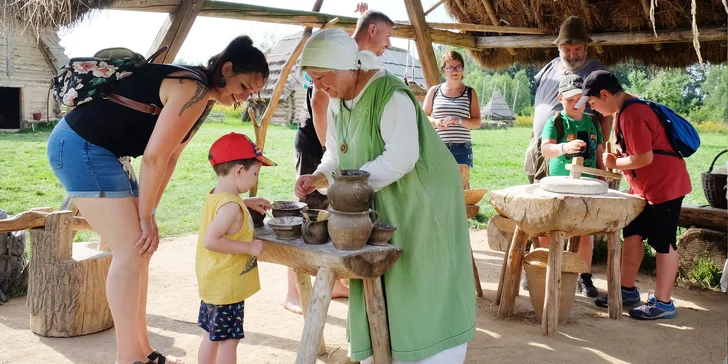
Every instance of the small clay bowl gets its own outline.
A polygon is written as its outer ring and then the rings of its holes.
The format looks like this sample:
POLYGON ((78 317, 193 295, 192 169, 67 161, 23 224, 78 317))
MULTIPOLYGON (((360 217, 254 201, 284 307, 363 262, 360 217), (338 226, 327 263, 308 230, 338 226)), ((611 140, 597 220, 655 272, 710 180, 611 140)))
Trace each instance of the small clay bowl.
POLYGON ((266 224, 264 224, 265 215, 261 214, 255 210, 250 208, 248 208, 248 210, 250 214, 254 224, 254 227, 262 227, 266 224))
POLYGON ((282 217, 274 218, 268 221, 268 226, 271 227, 274 232, 275 236, 279 239, 286 240, 296 239, 301 237, 301 229, 303 222, 303 218, 299 217, 289 216, 282 217))
POLYGON ((275 201, 272 205, 272 215, 275 217, 280 217, 289 216, 300 217, 302 209, 308 206, 306 203, 295 201, 275 201))
POLYGON ((368 242, 369 245, 384 246, 388 245, 390 240, 397 228, 391 225, 385 224, 376 224, 373 228, 370 236, 368 242))

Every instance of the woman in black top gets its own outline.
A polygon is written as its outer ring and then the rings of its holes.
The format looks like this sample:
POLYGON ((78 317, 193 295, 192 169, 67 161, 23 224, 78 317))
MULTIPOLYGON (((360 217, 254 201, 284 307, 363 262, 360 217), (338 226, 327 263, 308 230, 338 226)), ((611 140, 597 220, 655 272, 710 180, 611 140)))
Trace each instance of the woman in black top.
POLYGON ((179 156, 199 127, 215 101, 228 105, 240 103, 262 89, 270 73, 263 52, 254 47, 249 36, 236 37, 220 54, 211 58, 206 66, 183 68, 170 65, 144 65, 114 85, 112 92, 138 102, 163 106, 159 115, 144 113, 105 99, 93 100, 74 109, 55 127, 49 138, 48 151, 49 164, 74 203, 93 228, 111 248, 114 256, 107 277, 106 293, 114 320, 117 342, 117 364, 162 363, 168 360, 152 349, 148 339, 146 323, 146 309, 149 261, 160 240, 154 213, 175 168, 179 156), (139 184, 126 157, 143 156, 139 184))

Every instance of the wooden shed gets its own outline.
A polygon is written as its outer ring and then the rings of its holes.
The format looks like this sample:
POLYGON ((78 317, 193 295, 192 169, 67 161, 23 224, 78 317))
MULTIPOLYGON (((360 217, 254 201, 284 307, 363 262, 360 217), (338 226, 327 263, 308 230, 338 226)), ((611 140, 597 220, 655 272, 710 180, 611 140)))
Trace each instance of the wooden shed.
POLYGON ((34 120, 32 114, 39 112, 42 120, 46 120, 47 113, 51 120, 57 120, 61 115, 60 107, 51 96, 48 106, 50 80, 60 67, 68 62, 68 58, 59 43, 59 38, 53 30, 45 30, 38 38, 30 31, 24 32, 10 25, 4 32, 0 32, 0 129, 14 131, 25 127, 34 120))

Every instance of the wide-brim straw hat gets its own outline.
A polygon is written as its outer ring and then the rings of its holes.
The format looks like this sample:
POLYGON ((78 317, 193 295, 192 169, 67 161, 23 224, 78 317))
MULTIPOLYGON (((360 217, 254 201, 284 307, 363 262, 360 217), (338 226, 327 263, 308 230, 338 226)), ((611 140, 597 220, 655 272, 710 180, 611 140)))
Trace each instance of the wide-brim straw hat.
POLYGON ((563 22, 560 28, 559 34, 556 40, 552 44, 559 46, 561 43, 572 44, 591 43, 593 40, 588 35, 585 20, 575 16, 571 16, 563 22))
MULTIPOLYGON (((563 252, 562 267, 562 273, 583 273, 588 272, 587 267, 583 259, 577 254, 567 251, 563 252)), ((524 263, 527 264, 545 269, 547 266, 549 251, 547 248, 538 248, 526 255, 523 259, 524 263)))

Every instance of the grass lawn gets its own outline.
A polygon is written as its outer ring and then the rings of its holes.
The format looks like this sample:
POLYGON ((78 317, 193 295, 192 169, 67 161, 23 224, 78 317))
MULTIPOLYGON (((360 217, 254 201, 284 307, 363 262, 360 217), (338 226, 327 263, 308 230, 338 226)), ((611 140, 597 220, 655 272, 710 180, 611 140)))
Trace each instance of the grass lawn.
MULTIPOLYGON (((204 195, 214 186, 215 176, 207 160, 208 147, 220 136, 231 131, 241 132, 253 137, 252 126, 248 123, 244 124, 228 117, 225 122, 206 123, 183 154, 177 168, 158 209, 158 222, 162 236, 173 236, 197 231, 204 195)), ((64 197, 64 191, 47 164, 46 157, 46 142, 50 130, 34 133, 0 134, 0 206, 11 215, 36 207, 59 207, 64 197)), ((473 132, 474 154, 475 163, 471 178, 471 188, 485 187, 491 190, 526 183, 526 178, 522 172, 523 154, 527 146, 530 133, 529 128, 512 128, 508 130, 478 130, 473 132)), ((272 200, 294 199, 293 186, 295 179, 293 148, 295 129, 271 126, 268 132, 265 154, 277 163, 278 167, 270 167, 262 169, 258 196, 272 200)), ((696 154, 687 159, 689 170, 693 184, 693 191, 686 199, 686 203, 707 204, 700 184, 700 172, 706 172, 712 160, 719 151, 726 147, 726 135, 716 134, 702 134, 702 145, 696 154)), ((482 222, 494 214, 486 196, 482 201, 482 214, 478 220, 482 222)), ((79 234, 78 239, 88 239, 89 235, 79 234)), ((138 173, 139 159, 134 163, 138 173)))

